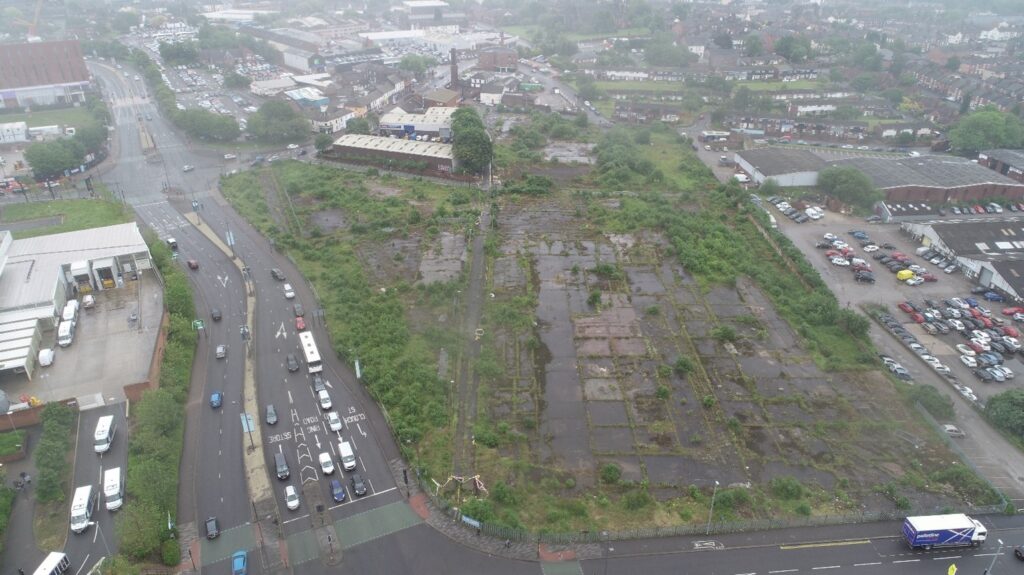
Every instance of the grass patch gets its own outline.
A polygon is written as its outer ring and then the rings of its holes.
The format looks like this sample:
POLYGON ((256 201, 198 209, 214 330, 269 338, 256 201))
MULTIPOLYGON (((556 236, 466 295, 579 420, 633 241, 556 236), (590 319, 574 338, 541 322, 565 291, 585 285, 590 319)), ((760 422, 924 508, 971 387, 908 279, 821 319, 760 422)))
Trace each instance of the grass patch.
POLYGON ((76 199, 74 200, 65 200, 11 204, 3 208, 3 222, 13 222, 47 218, 58 216, 62 218, 62 222, 56 225, 17 231, 12 234, 17 239, 26 238, 107 226, 132 221, 131 217, 122 204, 104 200, 92 199, 76 199))
POLYGON ((12 512, 13 505, 17 492, 12 488, 4 486, 0 486, 0 553, 4 551, 5 534, 9 523, 9 519, 12 512))
MULTIPOLYGON (((62 549, 65 543, 66 536, 69 531, 69 502, 49 502, 45 503, 36 501, 33 528, 36 546, 40 549, 62 549)), ((69 464, 68 469, 72 469, 69 464)))
POLYGON ((24 444, 26 433, 23 429, 9 432, 0 433, 0 457, 11 455, 20 451, 24 444))
POLYGON ((35 127, 56 125, 80 127, 88 124, 95 123, 95 118, 86 107, 74 107, 71 108, 35 111, 27 113, 6 113, 0 114, 0 123, 26 122, 29 127, 35 127))
POLYGON ((677 92, 681 93, 685 91, 685 84, 681 82, 655 81, 595 81, 594 84, 599 90, 615 92, 633 91, 644 92, 677 92))

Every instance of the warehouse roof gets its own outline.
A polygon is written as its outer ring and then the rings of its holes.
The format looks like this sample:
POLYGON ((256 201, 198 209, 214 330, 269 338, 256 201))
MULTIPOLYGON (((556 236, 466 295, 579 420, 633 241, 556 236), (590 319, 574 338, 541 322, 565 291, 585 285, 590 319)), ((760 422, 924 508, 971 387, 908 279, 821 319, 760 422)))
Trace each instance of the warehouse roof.
POLYGON ((811 152, 805 150, 770 147, 765 147, 737 152, 737 155, 747 162, 761 173, 767 177, 799 172, 816 172, 827 167, 825 161, 811 152))
POLYGON ((983 156, 987 158, 993 158, 1005 164, 1017 167, 1024 167, 1024 151, 1020 150, 1004 149, 994 149, 980 152, 979 157, 983 156))
POLYGON ((348 134, 342 136, 335 141, 334 145, 376 151, 381 151, 451 160, 453 159, 451 144, 428 142, 376 136, 348 134))
POLYGON ((6 263, 0 276, 0 311, 31 306, 53 301, 54 291, 63 266, 74 262, 93 260, 149 251, 136 223, 130 223, 15 240, 8 251, 6 263))
POLYGON ((379 124, 400 124, 404 125, 429 124, 450 124, 452 115, 459 108, 453 107, 433 107, 429 108, 422 114, 409 113, 401 108, 396 108, 382 115, 379 120, 379 124))
POLYGON ((868 176, 876 187, 882 190, 909 186, 945 189, 977 185, 994 184, 1024 187, 1022 183, 1018 182, 971 161, 949 156, 921 156, 891 160, 882 158, 864 157, 845 158, 829 162, 833 165, 854 167, 868 176))
POLYGON ((986 218, 979 221, 940 223, 933 224, 932 228, 950 250, 961 256, 974 256, 978 259, 992 260, 1009 257, 1024 257, 1024 222, 1011 220, 997 221, 986 218))

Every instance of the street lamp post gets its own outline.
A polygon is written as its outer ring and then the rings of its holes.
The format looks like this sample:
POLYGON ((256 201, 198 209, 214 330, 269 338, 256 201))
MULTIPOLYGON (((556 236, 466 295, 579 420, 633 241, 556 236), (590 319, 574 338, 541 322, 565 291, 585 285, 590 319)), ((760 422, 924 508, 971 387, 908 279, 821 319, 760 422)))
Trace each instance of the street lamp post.
POLYGON ((713 515, 714 503, 717 490, 718 485, 719 487, 719 483, 716 479, 713 490, 713 494, 709 511, 709 516, 706 529, 706 535, 710 535, 710 529, 713 515))

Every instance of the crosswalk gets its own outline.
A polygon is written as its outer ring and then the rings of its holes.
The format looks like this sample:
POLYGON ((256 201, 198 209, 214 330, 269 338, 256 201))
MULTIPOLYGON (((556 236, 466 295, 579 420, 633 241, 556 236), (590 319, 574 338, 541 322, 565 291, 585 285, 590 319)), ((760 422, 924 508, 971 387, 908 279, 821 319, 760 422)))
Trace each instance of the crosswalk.
POLYGON ((145 223, 149 226, 163 239, 173 236, 177 230, 191 226, 191 224, 166 201, 158 201, 149 203, 136 205, 135 209, 145 223))

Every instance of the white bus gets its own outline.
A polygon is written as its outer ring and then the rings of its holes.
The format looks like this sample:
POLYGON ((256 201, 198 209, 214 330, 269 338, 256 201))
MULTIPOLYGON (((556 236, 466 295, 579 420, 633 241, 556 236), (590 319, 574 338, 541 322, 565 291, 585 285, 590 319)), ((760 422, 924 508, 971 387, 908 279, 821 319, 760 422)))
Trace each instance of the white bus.
POLYGON ((109 450, 112 442, 115 430, 114 419, 113 415, 107 415, 99 418, 94 434, 94 449, 96 453, 103 453, 109 450))
POLYGON ((39 567, 35 570, 33 575, 59 575, 69 570, 71 565, 69 560, 66 554, 58 552, 50 552, 39 567))
POLYGON ((307 331, 298 333, 308 371, 311 374, 320 373, 323 369, 322 361, 313 337, 312 333, 307 331))
POLYGON ((70 518, 70 528, 75 533, 81 533, 89 527, 92 513, 95 502, 93 496, 91 485, 76 488, 72 502, 70 518))

